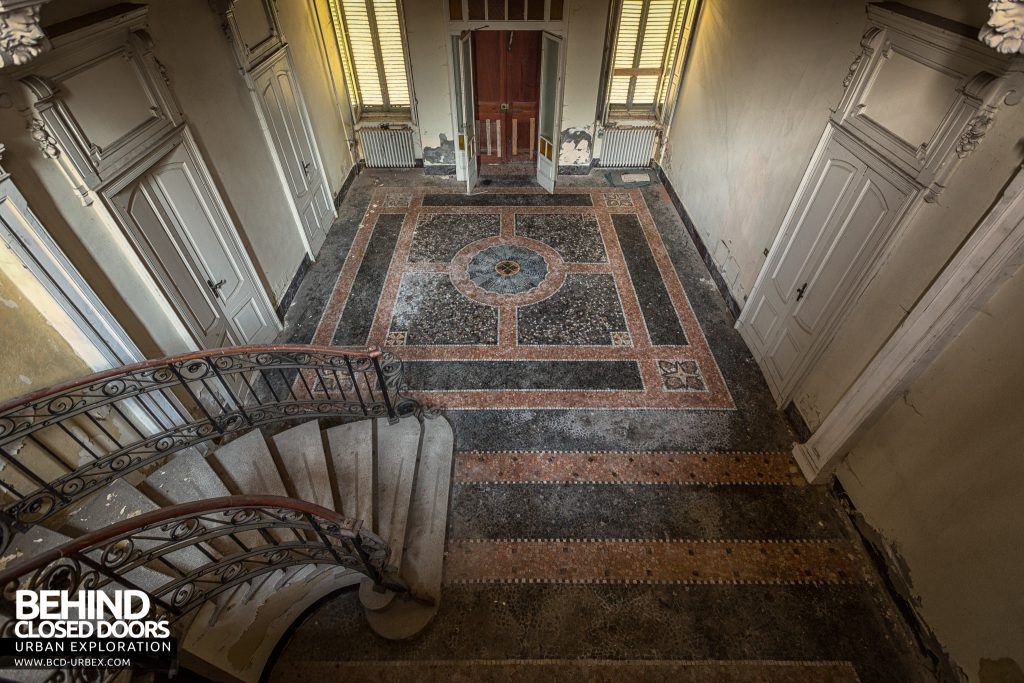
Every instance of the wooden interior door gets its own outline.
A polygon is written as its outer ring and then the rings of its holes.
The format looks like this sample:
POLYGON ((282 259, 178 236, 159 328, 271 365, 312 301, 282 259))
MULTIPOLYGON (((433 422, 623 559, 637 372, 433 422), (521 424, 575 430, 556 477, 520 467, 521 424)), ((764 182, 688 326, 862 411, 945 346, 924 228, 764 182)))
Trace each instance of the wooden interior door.
POLYGON ((473 35, 474 51, 477 133, 481 164, 498 164, 510 162, 533 162, 536 158, 536 147, 535 143, 539 108, 541 33, 537 31, 475 31, 473 35))

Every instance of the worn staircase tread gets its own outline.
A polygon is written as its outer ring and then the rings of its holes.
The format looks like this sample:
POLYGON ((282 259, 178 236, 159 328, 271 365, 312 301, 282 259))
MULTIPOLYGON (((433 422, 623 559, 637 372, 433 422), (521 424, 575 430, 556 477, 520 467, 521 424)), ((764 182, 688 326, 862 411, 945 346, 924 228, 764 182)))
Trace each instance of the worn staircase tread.
POLYGON ((392 566, 399 567, 401 562, 410 502, 416 472, 421 436, 421 424, 416 418, 408 417, 391 426, 385 419, 376 419, 377 436, 376 451, 377 488, 375 517, 377 533, 388 543, 392 551, 390 562, 392 566))
POLYGON ((287 492, 272 456, 260 430, 254 430, 221 447, 209 455, 208 459, 221 474, 221 478, 232 493, 238 495, 264 495, 287 496, 287 492))
POLYGON ((373 468, 373 423, 367 419, 330 428, 326 432, 336 485, 336 503, 335 510, 347 517, 362 520, 366 526, 373 527, 373 502, 375 486, 373 468))
POLYGON ((451 478, 454 438, 451 426, 445 419, 438 417, 423 422, 423 438, 415 484, 409 511, 400 575, 417 597, 433 599, 433 605, 398 597, 383 611, 367 611, 368 622, 379 635, 394 640, 408 639, 419 633, 437 613, 440 604, 446 529, 451 478))
MULTIPOLYGON (((376 441, 374 454, 376 478, 375 505, 372 528, 390 547, 389 571, 397 574, 401 564, 409 506, 415 477, 422 431, 419 421, 413 417, 408 417, 392 425, 383 419, 375 420, 376 441)), ((370 580, 366 578, 360 587, 360 600, 365 609, 373 611, 386 608, 394 597, 394 593, 376 589, 370 580)))
POLYGON ((286 486, 290 481, 296 497, 333 510, 333 501, 328 470, 328 464, 318 420, 312 420, 272 436, 271 441, 279 456, 279 462, 286 479, 286 486))

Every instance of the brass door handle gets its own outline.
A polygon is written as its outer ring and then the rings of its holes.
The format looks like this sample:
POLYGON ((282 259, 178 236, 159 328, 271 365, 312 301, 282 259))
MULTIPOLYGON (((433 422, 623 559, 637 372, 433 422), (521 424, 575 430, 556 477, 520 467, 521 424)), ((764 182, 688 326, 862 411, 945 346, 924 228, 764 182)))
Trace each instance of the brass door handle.
POLYGON ((500 108, 503 112, 509 110, 509 105, 510 104, 502 102, 504 103, 501 103, 500 108))

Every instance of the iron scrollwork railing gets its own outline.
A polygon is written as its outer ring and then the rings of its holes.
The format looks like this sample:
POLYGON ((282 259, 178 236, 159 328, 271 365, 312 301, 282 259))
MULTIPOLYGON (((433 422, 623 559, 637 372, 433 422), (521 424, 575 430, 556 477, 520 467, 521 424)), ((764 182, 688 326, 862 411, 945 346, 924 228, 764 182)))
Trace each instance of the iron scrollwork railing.
POLYGON ((308 417, 362 418, 387 417, 392 420, 418 410, 414 400, 401 396, 402 366, 397 357, 377 351, 357 354, 308 345, 229 348, 150 361, 97 374, 13 400, 0 407, 0 554, 7 548, 13 534, 27 530, 115 480, 148 465, 157 464, 175 452, 256 427, 308 417))
MULTIPOLYGON (((13 636, 16 591, 58 590, 62 591, 131 589, 144 591, 150 598, 151 612, 146 619, 176 623, 225 591, 265 575, 297 565, 334 565, 365 575, 377 584, 399 593, 407 590, 403 583, 385 573, 391 551, 382 539, 362 527, 362 521, 347 519, 325 508, 299 500, 272 496, 229 496, 161 508, 95 531, 0 571, 0 637, 13 636)), ((67 671, 63 680, 105 680, 110 671, 77 672, 67 671)))

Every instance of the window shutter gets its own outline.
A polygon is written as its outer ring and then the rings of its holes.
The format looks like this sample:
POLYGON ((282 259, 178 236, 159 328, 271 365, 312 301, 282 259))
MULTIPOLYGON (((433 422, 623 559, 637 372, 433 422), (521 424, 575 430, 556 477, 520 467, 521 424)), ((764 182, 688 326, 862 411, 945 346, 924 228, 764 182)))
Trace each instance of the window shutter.
POLYGON ((678 42, 680 26, 686 3, 680 0, 622 0, 613 55, 612 75, 608 102, 615 108, 655 110, 660 106, 666 91, 665 82, 675 59, 674 51, 678 42))
POLYGON ((398 0, 331 0, 330 4, 337 37, 342 54, 350 97, 361 111, 388 111, 394 109, 408 109, 411 102, 407 73, 405 53, 403 44, 398 0))

